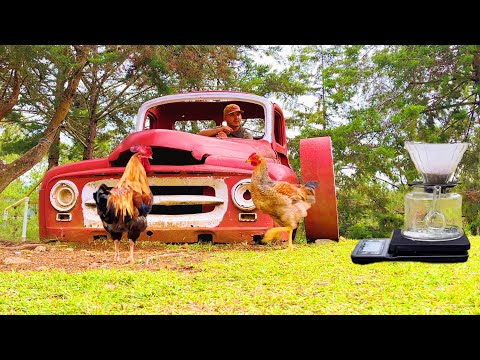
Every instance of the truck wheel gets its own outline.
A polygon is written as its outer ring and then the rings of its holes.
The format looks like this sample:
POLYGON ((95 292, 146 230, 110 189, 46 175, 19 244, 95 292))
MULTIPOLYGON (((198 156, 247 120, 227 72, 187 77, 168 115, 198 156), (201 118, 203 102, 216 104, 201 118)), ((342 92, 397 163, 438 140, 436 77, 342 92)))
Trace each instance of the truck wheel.
POLYGON ((300 165, 302 184, 311 181, 317 181, 318 185, 315 190, 315 195, 316 201, 308 211, 308 215, 305 219, 305 229, 307 242, 312 242, 318 239, 330 239, 335 241, 339 241, 339 235, 337 205, 335 183, 331 137, 325 137, 309 138, 300 140, 300 165))

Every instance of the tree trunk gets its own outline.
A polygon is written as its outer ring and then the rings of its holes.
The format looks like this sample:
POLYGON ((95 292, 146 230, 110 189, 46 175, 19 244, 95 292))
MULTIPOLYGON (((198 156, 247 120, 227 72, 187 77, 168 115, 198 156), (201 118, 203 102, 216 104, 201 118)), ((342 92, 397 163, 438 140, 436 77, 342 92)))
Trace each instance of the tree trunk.
POLYGON ((4 118, 7 113, 11 111, 18 101, 19 96, 22 83, 18 74, 18 73, 17 69, 13 69, 13 80, 12 91, 9 98, 5 101, 1 101, 0 104, 0 120, 4 118))
POLYGON ((59 162, 60 148, 60 131, 58 130, 53 140, 49 150, 48 163, 48 169, 58 166, 59 162))
POLYGON ((93 159, 94 144, 97 132, 97 126, 98 120, 95 116, 94 118, 90 119, 90 124, 88 136, 87 135, 86 141, 87 145, 84 151, 83 158, 83 160, 88 160, 93 159))
POLYGON ((19 158, 6 166, 6 170, 0 174, 0 193, 14 180, 25 173, 42 160, 47 153, 57 133, 59 128, 67 115, 69 111, 80 81, 83 69, 87 62, 87 59, 91 46, 76 46, 76 64, 72 69, 68 77, 68 85, 64 93, 53 117, 51 121, 45 130, 42 137, 36 146, 29 150, 19 158))
POLYGON ((477 50, 478 51, 474 52, 473 65, 472 63, 473 69, 473 79, 475 83, 478 83, 480 80, 480 50, 477 46, 477 50))
POLYGON ((90 112, 89 127, 87 130, 86 139, 86 146, 84 150, 83 156, 83 160, 89 160, 93 159, 94 145, 95 140, 97 133, 97 126, 99 119, 99 115, 97 112, 98 99, 100 94, 100 90, 98 86, 99 83, 92 81, 91 88, 92 86, 92 93, 90 98, 89 107, 90 112))

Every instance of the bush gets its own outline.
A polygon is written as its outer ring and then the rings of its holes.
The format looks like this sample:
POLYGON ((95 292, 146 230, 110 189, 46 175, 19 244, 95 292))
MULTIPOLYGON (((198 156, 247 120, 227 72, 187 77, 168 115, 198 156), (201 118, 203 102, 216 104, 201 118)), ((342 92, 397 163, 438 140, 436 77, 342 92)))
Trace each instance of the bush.
POLYGON ((365 226, 366 225, 357 224, 348 228, 346 232, 345 237, 352 239, 360 239, 371 238, 374 236, 373 235, 372 231, 365 226))
MULTIPOLYGON (((0 195, 0 214, 1 218, 0 223, 0 240, 21 241, 22 237, 25 206, 24 200, 14 207, 10 206, 25 197, 29 190, 18 178, 8 186, 0 195)), ((38 188, 29 197, 29 204, 27 214, 26 240, 34 241, 38 241, 39 237, 38 216, 38 188)))

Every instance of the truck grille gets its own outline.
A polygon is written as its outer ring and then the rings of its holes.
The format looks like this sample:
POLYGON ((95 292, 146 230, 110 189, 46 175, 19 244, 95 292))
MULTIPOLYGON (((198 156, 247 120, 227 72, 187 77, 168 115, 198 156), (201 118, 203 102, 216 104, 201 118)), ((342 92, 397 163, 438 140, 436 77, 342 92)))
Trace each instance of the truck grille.
POLYGON ((201 196, 215 197, 215 188, 208 186, 150 186, 151 190, 154 195, 154 203, 159 203, 163 199, 170 200, 170 205, 153 205, 151 214, 166 215, 170 215, 193 214, 210 212, 214 210, 215 206, 212 204, 182 204, 181 199, 187 202, 190 198, 199 202, 201 196), (178 201, 175 202, 175 197, 178 201), (156 197, 156 195, 161 195, 156 197))
MULTIPOLYGON (((151 177, 148 182, 154 196, 152 211, 147 218, 149 229, 157 228, 212 227, 218 226, 222 220, 228 206, 229 196, 228 188, 223 178, 203 177, 151 177)), ((96 210, 93 194, 103 182, 111 188, 117 183, 118 179, 104 179, 87 183, 82 191, 82 206, 85 227, 92 228, 102 228, 102 224, 96 210)))

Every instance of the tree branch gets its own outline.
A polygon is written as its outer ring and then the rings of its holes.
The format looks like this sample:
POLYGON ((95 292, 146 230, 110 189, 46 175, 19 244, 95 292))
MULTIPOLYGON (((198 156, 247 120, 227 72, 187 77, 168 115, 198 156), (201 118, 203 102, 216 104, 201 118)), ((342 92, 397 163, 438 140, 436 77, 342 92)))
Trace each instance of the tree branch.
POLYGON ((480 104, 478 101, 474 101, 472 102, 468 102, 453 104, 445 105, 436 107, 428 108, 420 112, 423 113, 433 112, 435 111, 450 108, 463 106, 470 105, 478 105, 480 104))

